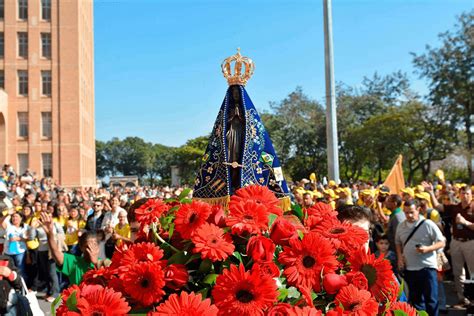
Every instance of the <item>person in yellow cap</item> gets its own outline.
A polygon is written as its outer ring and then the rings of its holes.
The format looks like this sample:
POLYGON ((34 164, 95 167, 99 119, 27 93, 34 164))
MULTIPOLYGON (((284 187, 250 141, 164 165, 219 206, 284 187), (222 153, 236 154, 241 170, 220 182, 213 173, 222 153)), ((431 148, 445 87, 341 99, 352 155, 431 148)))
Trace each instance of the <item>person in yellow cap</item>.
POLYGON ((404 189, 401 189, 402 195, 402 200, 405 202, 411 200, 415 198, 415 193, 413 189, 409 187, 408 187, 404 189))
POLYGON ((443 231, 443 227, 440 214, 437 210, 432 208, 431 200, 430 195, 428 192, 421 192, 423 193, 419 193, 415 194, 415 197, 418 203, 418 207, 420 214, 424 216, 426 219, 430 219, 431 220, 443 231))
POLYGON ((303 205, 302 203, 303 208, 308 208, 312 206, 314 204, 312 194, 311 195, 310 191, 306 191, 303 195, 303 205))

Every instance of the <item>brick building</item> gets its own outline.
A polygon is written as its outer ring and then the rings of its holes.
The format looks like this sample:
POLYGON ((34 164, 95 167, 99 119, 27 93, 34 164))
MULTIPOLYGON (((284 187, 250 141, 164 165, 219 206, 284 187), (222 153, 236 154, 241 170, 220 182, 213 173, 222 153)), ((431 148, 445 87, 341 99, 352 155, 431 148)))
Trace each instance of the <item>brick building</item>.
POLYGON ((51 176, 59 181, 62 186, 88 186, 96 184, 95 167, 94 87, 93 12, 93 0, 0 0, 0 87, 5 91, 0 91, 0 164, 9 163, 18 171, 22 172, 27 168, 38 173, 42 176, 51 176))

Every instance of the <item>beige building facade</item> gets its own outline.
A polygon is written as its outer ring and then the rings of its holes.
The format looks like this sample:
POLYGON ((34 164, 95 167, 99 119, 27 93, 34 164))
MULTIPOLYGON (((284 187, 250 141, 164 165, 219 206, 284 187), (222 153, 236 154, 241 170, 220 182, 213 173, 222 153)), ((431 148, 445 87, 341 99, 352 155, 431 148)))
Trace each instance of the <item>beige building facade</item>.
POLYGON ((21 174, 27 167, 43 177, 53 177, 63 187, 86 186, 96 185, 95 161, 94 93, 93 0, 0 0, 0 88, 4 90, 0 92, 0 164, 9 163, 21 174))

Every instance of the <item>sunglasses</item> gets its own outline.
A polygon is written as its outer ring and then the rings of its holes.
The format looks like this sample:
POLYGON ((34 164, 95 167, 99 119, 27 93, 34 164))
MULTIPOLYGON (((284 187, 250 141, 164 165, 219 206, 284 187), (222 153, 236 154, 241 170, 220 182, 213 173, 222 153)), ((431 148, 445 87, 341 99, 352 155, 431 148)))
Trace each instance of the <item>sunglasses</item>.
POLYGON ((102 204, 95 204, 94 206, 98 207, 102 206, 102 204))

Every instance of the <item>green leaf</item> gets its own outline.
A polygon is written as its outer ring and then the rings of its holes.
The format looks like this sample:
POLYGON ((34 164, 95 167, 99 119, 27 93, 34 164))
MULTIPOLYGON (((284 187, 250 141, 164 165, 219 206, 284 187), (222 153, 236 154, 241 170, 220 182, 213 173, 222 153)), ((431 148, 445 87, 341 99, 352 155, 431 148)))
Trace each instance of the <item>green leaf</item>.
POLYGON ((169 238, 170 240, 172 236, 174 231, 174 223, 171 223, 169 226, 168 230, 169 234, 169 238))
POLYGON ((292 210, 293 214, 297 216, 300 220, 303 220, 303 211, 300 205, 296 204, 292 205, 292 210))
POLYGON ((301 295, 299 291, 298 292, 297 288, 292 286, 288 290, 288 297, 291 298, 299 298, 301 295))
POLYGON ((303 239, 304 235, 303 231, 299 230, 297 230, 298 235, 300 239, 303 239))
POLYGON ((215 284, 217 276, 219 275, 217 274, 209 274, 203 279, 203 283, 210 284, 210 285, 215 284))
POLYGON ((186 265, 191 262, 199 258, 200 258, 201 255, 199 254, 194 254, 185 262, 185 266, 186 265))
POLYGON ((68 310, 76 312, 80 312, 79 311, 77 308, 77 302, 76 291, 73 291, 69 297, 66 302, 66 307, 67 305, 68 310))
POLYGON ((408 316, 408 314, 401 310, 394 310, 393 312, 394 316, 408 316))
POLYGON ((404 279, 401 279, 401 281, 398 294, 397 298, 398 298, 399 300, 402 295, 404 291, 405 283, 404 279))
POLYGON ((202 261, 199 267, 199 271, 203 273, 206 273, 210 271, 212 267, 212 262, 208 259, 206 259, 202 261))
POLYGON ((185 264, 187 257, 184 253, 184 251, 180 251, 182 252, 178 252, 171 256, 168 260, 168 264, 185 264))
POLYGON ((421 316, 429 316, 429 314, 425 311, 417 311, 418 315, 421 316))
POLYGON ((191 190, 190 188, 186 188, 186 190, 185 188, 177 198, 177 200, 178 200, 182 203, 183 203, 182 199, 183 200, 187 197, 191 190))
POLYGON ((56 310, 59 305, 60 301, 61 303, 62 297, 60 294, 59 296, 55 298, 55 299, 51 304, 51 315, 54 316, 56 315, 56 310))
POLYGON ((272 226, 274 222, 278 217, 276 214, 270 213, 268 216, 269 222, 268 227, 271 228, 271 226, 272 226))
POLYGON ((241 254, 237 251, 236 250, 233 254, 234 257, 236 258, 241 262, 239 263, 243 263, 243 260, 241 254))
POLYGON ((277 300, 278 298, 278 300, 283 302, 286 298, 287 297, 289 292, 287 288, 280 288, 279 290, 278 288, 279 294, 277 300))
POLYGON ((210 288, 206 287, 202 289, 197 292, 200 293, 202 296, 203 301, 206 297, 207 299, 207 294, 209 290, 209 289, 210 288))

